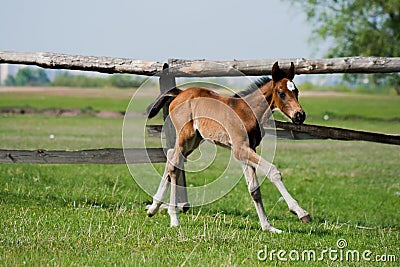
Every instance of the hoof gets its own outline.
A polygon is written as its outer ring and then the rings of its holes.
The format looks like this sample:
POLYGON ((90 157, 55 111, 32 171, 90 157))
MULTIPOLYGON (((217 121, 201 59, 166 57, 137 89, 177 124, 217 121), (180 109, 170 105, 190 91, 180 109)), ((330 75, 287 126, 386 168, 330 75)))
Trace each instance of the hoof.
POLYGON ((179 227, 180 225, 180 224, 179 220, 171 220, 170 225, 171 228, 179 227))
POLYGON ((311 215, 307 215, 301 218, 300 219, 302 223, 308 223, 312 221, 311 217, 309 216, 311 215))
POLYGON ((279 234, 283 232, 282 230, 272 227, 274 226, 268 225, 270 226, 262 227, 263 232, 264 231, 267 231, 273 233, 277 233, 279 234))
POLYGON ((181 205, 178 204, 178 207, 181 211, 182 209, 182 212, 186 213, 190 208, 190 204, 187 202, 183 203, 180 203, 181 205))
POLYGON ((150 217, 154 216, 157 212, 159 210, 159 206, 155 205, 156 206, 152 205, 148 205, 146 206, 147 212, 147 216, 150 217))
POLYGON ((274 233, 281 234, 283 231, 279 229, 272 227, 269 229, 269 232, 274 233))

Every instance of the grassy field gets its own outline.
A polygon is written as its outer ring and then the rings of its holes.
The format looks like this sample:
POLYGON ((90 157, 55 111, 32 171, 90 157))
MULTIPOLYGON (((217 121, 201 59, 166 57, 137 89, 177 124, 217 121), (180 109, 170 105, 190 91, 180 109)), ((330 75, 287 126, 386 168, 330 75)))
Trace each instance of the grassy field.
MULTIPOLYGON (((324 141, 278 141, 274 162, 282 172, 287 188, 303 207, 310 212, 314 220, 308 224, 302 224, 290 213, 274 187, 267 182, 262 184, 263 197, 266 210, 272 223, 285 232, 279 235, 261 232, 257 216, 243 178, 229 194, 212 204, 190 209, 187 214, 180 214, 182 227, 169 229, 169 216, 165 212, 148 219, 143 208, 151 199, 135 182, 125 165, 64 165, 0 164, 0 266, 43 265, 65 266, 78 265, 101 266, 105 265, 156 266, 266 266, 277 265, 314 266, 371 265, 398 266, 400 261, 399 235, 400 219, 400 147, 363 142, 324 141), (360 260, 350 257, 348 251, 360 254, 360 260), (336 242, 346 240, 347 246, 339 248, 336 242), (317 258, 307 257, 313 250, 317 258)), ((110 147, 121 147, 122 118, 99 118, 91 116, 63 117, 36 115, 4 115, 0 116, 0 148, 21 149, 76 149, 110 147), (50 139, 49 134, 54 134, 56 138, 50 139)), ((400 97, 337 94, 331 95, 305 95, 300 99, 308 116, 307 123, 400 134, 400 97), (322 119, 326 115, 330 116, 328 120, 322 119)), ((101 90, 43 91, 0 92, 0 107, 23 107, 28 105, 37 109, 55 107, 124 111, 129 102, 131 92, 116 90, 101 90)), ((203 173, 188 174, 188 183, 204 180, 203 173)), ((146 97, 134 109, 141 113, 152 98, 146 97)), ((206 174, 218 173, 218 167, 213 167, 206 174)))

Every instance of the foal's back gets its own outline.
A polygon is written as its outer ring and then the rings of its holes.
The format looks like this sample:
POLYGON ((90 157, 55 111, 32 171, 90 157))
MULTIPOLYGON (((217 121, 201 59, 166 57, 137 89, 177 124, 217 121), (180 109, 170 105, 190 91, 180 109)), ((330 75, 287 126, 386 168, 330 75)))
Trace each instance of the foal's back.
POLYGON ((200 134, 202 138, 209 139, 214 141, 221 145, 230 147, 234 144, 249 142, 251 147, 258 146, 261 136, 257 120, 248 104, 243 99, 234 97, 223 96, 207 88, 197 87, 192 87, 181 92, 170 104, 170 115, 176 129, 181 132, 183 128, 183 135, 195 134, 196 130, 200 134), (193 128, 193 132, 189 131, 193 128))

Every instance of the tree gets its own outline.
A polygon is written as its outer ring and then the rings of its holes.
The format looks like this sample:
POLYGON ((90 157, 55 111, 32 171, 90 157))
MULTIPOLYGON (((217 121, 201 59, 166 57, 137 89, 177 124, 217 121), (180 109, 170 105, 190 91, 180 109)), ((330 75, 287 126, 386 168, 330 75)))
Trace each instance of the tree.
POLYGON ((21 68, 17 73, 15 77, 14 77, 10 75, 8 76, 6 82, 5 80, 6 85, 11 86, 41 86, 49 84, 50 82, 44 70, 43 69, 21 68))
MULTIPOLYGON (((300 1, 290 0, 295 4, 299 5, 306 13, 308 22, 313 26, 313 34, 310 40, 323 41, 329 40, 333 44, 329 47, 327 57, 366 56, 400 57, 400 0, 304 0, 300 1)), ((379 84, 386 83, 395 87, 400 95, 400 77, 398 73, 393 74, 354 75, 344 75, 347 80, 355 81, 359 79, 368 77, 369 81, 375 84, 379 84)))
POLYGON ((8 86, 15 86, 16 84, 15 77, 11 75, 8 75, 5 81, 5 85, 8 86))
POLYGON ((140 86, 144 81, 144 79, 138 78, 132 78, 132 75, 117 74, 113 74, 115 75, 110 76, 109 80, 112 86, 119 88, 135 88, 140 87, 140 86))

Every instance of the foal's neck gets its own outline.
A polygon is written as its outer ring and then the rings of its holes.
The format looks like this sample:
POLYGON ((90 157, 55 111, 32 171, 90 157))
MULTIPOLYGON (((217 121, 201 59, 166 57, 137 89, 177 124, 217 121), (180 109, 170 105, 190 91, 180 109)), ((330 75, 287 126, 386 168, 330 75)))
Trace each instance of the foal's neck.
POLYGON ((272 81, 271 81, 266 84, 260 87, 259 89, 244 97, 243 98, 246 102, 252 109, 255 115, 260 122, 271 115, 271 110, 273 110, 273 107, 271 106, 272 102, 272 94, 273 90, 272 81))

